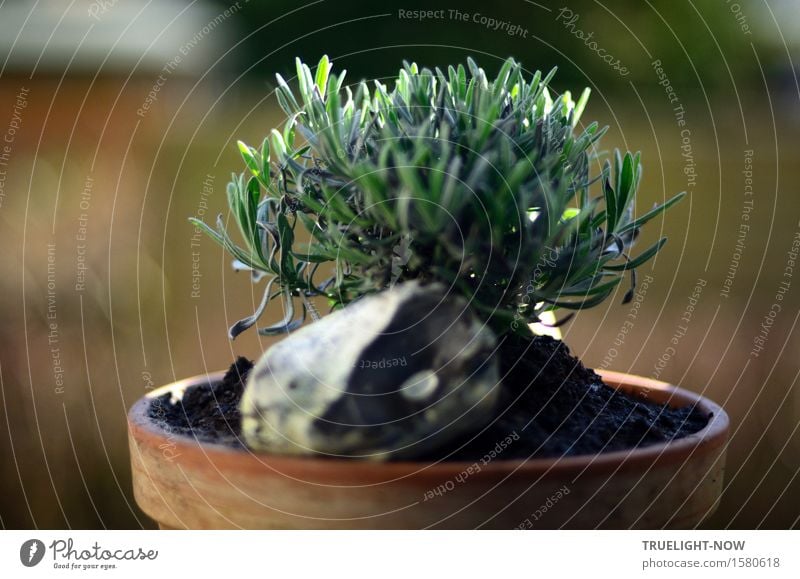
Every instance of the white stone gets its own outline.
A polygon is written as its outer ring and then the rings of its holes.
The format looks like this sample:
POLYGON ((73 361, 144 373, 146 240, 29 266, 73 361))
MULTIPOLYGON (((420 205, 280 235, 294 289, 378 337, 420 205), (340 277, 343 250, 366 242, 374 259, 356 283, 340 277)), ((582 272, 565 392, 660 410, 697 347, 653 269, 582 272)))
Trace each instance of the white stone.
POLYGON ((490 418, 500 389, 496 358, 491 356, 495 345, 495 335, 472 315, 462 299, 448 294, 442 285, 423 286, 411 281, 362 299, 301 329, 269 348, 251 371, 241 405, 243 435, 248 446, 255 450, 288 455, 308 455, 355 456, 377 460, 420 457, 455 440, 467 431, 474 431, 490 418))

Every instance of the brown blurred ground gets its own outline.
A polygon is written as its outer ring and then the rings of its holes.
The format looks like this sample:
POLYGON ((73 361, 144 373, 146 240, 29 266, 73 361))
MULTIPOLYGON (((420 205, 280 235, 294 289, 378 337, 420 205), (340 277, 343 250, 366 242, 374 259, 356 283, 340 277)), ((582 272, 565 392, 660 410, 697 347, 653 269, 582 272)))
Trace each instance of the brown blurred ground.
MULTIPOLYGON (((20 88, 29 89, 20 129, 14 137, 0 211, 0 473, 0 527, 152 527, 133 503, 130 491, 124 411, 150 388, 180 378, 226 367, 237 354, 255 357, 270 343, 248 332, 232 344, 225 336, 229 323, 251 312, 257 295, 246 276, 233 273, 221 251, 204 238, 195 249, 186 217, 197 213, 207 184, 207 220, 226 210, 224 187, 231 170, 240 170, 234 139, 256 141, 282 118, 262 87, 243 85, 223 93, 224 87, 172 78, 155 108, 142 117, 136 115, 154 79, 72 78, 64 82, 4 76, 0 96, 0 137, 6 131, 20 88), (192 253, 199 262, 199 291, 193 298, 192 253), (87 265, 82 288, 81 283, 81 262, 87 265)), ((725 495, 719 511, 708 524, 714 527, 783 527, 797 525, 800 457, 797 318, 800 302, 799 269, 758 359, 749 355, 760 325, 774 301, 793 236, 800 230, 798 116, 783 113, 779 94, 770 108, 758 88, 741 94, 749 145, 745 141, 739 106, 733 95, 721 96, 711 109, 699 93, 685 99, 698 180, 690 197, 670 213, 662 228, 671 239, 648 275, 653 276, 632 329, 620 345, 613 344, 630 306, 619 306, 622 294, 606 307, 581 313, 567 326, 565 339, 588 365, 601 366, 615 347, 612 369, 651 376, 680 324, 688 326, 659 377, 705 393, 726 407, 733 424, 725 495), (753 149, 754 206, 740 264, 728 298, 720 296, 742 221, 744 149, 753 149), (689 324, 680 322, 698 278, 706 283, 689 324)), ((642 150, 645 167, 640 208, 686 188, 679 131, 659 89, 641 93, 644 109, 635 94, 595 95, 587 115, 612 125, 605 142, 642 150)))

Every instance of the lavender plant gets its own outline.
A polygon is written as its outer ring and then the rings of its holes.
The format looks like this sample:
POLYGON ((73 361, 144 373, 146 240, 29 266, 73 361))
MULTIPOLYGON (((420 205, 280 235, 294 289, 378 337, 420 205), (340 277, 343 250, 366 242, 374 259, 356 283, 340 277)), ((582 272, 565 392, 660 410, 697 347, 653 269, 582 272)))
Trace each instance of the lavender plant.
POLYGON ((682 193, 636 217, 635 198, 641 175, 640 154, 614 152, 601 166, 597 147, 604 130, 595 122, 578 128, 589 94, 586 89, 575 102, 568 91, 556 96, 547 88, 555 73, 526 75, 518 62, 508 58, 493 81, 473 62, 435 71, 405 63, 390 87, 379 81, 345 86, 345 72, 334 74, 328 57, 323 57, 314 70, 297 59, 297 92, 278 74, 277 100, 287 116, 281 131, 274 129, 258 148, 238 143, 247 170, 233 177, 227 188, 228 204, 241 236, 237 243, 219 216, 215 228, 195 219, 191 220, 233 255, 235 267, 252 271, 254 281, 264 283, 263 298, 255 313, 230 328, 231 339, 256 323, 271 300, 282 300, 286 317, 279 323, 258 328, 262 335, 293 331, 315 310, 309 299, 323 295, 334 309, 402 281, 442 282, 467 299, 473 311, 500 335, 511 330, 525 335, 546 311, 583 309, 601 304, 627 275, 631 284, 622 301, 632 298, 636 268, 651 259, 665 243, 665 237, 634 256, 629 252, 642 226, 682 198, 682 193))

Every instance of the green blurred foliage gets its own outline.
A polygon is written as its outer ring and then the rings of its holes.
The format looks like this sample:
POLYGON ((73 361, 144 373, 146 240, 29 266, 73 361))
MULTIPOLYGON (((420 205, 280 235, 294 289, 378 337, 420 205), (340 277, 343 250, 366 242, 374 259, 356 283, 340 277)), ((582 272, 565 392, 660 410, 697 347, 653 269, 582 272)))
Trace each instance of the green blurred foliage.
MULTIPOLYGON (((499 4, 476 0, 462 0, 456 4, 459 11, 468 15, 464 21, 450 16, 455 3, 438 0, 431 2, 389 0, 381 3, 320 1, 302 4, 288 0, 244 3, 236 16, 243 37, 227 64, 255 80, 265 79, 271 83, 276 72, 293 77, 294 56, 315 62, 324 52, 336 60, 337 68, 348 68, 357 77, 375 78, 395 74, 402 59, 415 60, 421 65, 441 66, 473 55, 493 74, 507 56, 517 57, 529 71, 559 66, 559 80, 566 85, 588 84, 604 90, 628 89, 628 80, 639 85, 656 84, 650 62, 659 58, 674 85, 709 91, 730 89, 732 69, 736 83, 760 82, 760 70, 750 42, 757 44, 760 60, 767 70, 781 53, 763 44, 753 14, 742 13, 739 20, 725 1, 699 0, 651 0, 646 2, 579 0, 560 2, 516 0, 499 4), (585 45, 577 31, 591 36, 600 48, 624 62, 631 74, 623 77, 585 45), (401 11, 440 10, 441 17, 417 20, 398 17, 401 11), (482 17, 492 18, 501 23, 497 31, 480 22, 482 17), (565 27, 571 16, 579 18, 565 27)), ((756 12, 755 7, 744 4, 744 9, 756 12)))

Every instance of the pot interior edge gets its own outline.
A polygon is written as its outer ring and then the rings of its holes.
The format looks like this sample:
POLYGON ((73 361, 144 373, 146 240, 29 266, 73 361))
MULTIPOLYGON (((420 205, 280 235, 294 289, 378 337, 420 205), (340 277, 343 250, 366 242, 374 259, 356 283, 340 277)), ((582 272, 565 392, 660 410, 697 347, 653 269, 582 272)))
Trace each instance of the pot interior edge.
MULTIPOLYGON (((693 392, 660 381, 612 371, 598 371, 609 386, 622 389, 630 393, 642 393, 648 398, 660 403, 677 402, 676 406, 695 404, 703 411, 712 415, 707 425, 698 432, 666 443, 592 455, 528 459, 497 459, 490 464, 500 472, 521 467, 536 469, 556 463, 565 469, 580 468, 590 461, 611 464, 660 458, 664 455, 681 454, 692 451, 701 445, 712 448, 723 445, 727 439, 729 420, 724 410, 711 400, 693 392)), ((178 444, 186 451, 226 460, 251 460, 258 464, 279 462, 284 465, 302 468, 311 460, 321 461, 304 457, 280 457, 223 445, 198 441, 194 437, 169 433, 152 420, 147 412, 152 399, 165 393, 179 394, 191 386, 223 380, 224 372, 215 372, 186 379, 154 389, 134 403, 128 414, 129 434, 134 439, 150 439, 154 442, 168 438, 171 444, 178 444)), ((349 468, 382 466, 386 469, 401 472, 410 467, 419 469, 421 463, 417 461, 390 461, 381 463, 330 458, 323 462, 332 465, 346 463, 349 468)), ((459 471, 473 462, 455 461, 425 462, 428 468, 459 471)))

